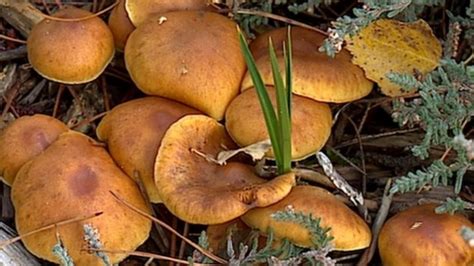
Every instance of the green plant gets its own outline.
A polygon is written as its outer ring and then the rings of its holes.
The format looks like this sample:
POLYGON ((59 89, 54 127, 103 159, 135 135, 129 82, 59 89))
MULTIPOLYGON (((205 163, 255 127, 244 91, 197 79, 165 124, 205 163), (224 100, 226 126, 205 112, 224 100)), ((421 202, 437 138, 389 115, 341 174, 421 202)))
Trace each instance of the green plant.
POLYGON ((284 45, 285 77, 285 82, 281 76, 279 67, 274 47, 270 38, 269 52, 271 63, 274 82, 276 90, 277 102, 276 112, 275 112, 264 83, 258 70, 245 38, 241 32, 239 35, 240 44, 243 51, 244 57, 261 105, 272 146, 279 174, 282 174, 291 171, 291 93, 292 72, 290 28, 288 31, 288 40, 286 45, 284 45))

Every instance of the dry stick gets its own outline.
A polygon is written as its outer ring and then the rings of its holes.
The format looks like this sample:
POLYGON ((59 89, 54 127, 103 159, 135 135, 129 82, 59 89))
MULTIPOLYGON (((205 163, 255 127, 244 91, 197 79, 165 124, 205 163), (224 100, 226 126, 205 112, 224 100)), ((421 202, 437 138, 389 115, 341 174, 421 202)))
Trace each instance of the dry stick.
POLYGON ((70 126, 69 127, 70 129, 74 129, 79 128, 86 125, 91 123, 98 119, 102 118, 103 117, 109 113, 107 112, 103 112, 89 118, 87 118, 77 123, 70 126))
POLYGON ((215 261, 219 263, 225 264, 229 263, 225 260, 204 249, 190 240, 183 236, 167 224, 156 218, 143 211, 132 205, 117 195, 112 191, 109 191, 118 201, 132 210, 141 215, 157 223, 179 237, 191 246, 206 256, 215 261))
POLYGON ((391 185, 391 179, 388 179, 384 191, 384 196, 383 194, 381 205, 372 226, 372 239, 369 248, 365 250, 359 261, 357 265, 359 266, 366 265, 370 262, 374 255, 377 245, 378 236, 383 225, 387 217, 389 211, 393 196, 393 194, 389 192, 391 185))
MULTIPOLYGON (((185 242, 183 241, 181 241, 178 256, 178 258, 182 258, 184 256, 185 246, 185 242)), ((183 231, 183 236, 185 236, 185 237, 189 234, 189 230, 190 228, 189 223, 185 222, 184 228, 183 231)))
POLYGON ((266 12, 254 10, 241 9, 237 9, 236 13, 241 14, 245 14, 254 15, 258 16, 265 17, 297 26, 317 32, 322 34, 328 37, 328 33, 322 30, 304 23, 278 15, 266 12))
POLYGON ((101 86, 103 95, 104 107, 106 111, 110 111, 111 107, 110 106, 110 101, 108 92, 108 88, 106 80, 104 76, 101 76, 100 80, 101 82, 101 86))
POLYGON ((64 86, 63 84, 59 84, 58 92, 57 93, 54 106, 53 109, 52 117, 55 118, 56 118, 58 111, 60 102, 62 95, 64 92, 64 86))
POLYGON ((0 52, 0 62, 23 58, 27 56, 27 49, 26 45, 25 45, 15 48, 0 52))
POLYGON ((26 44, 27 42, 23 40, 18 39, 11 37, 8 36, 3 34, 0 34, 0 39, 3 39, 9 41, 15 42, 17 43, 26 44))
MULTIPOLYGON (((186 261, 165 256, 146 252, 135 251, 119 250, 98 249, 87 249, 87 251, 102 252, 116 254, 121 254, 125 253, 129 255, 155 259, 162 260, 188 265, 191 264, 187 261, 186 261)), ((194 265, 199 265, 195 263, 194 263, 194 265)))
POLYGON ((343 155, 338 151, 334 148, 329 146, 325 147, 332 152, 343 160, 347 163, 357 171, 362 174, 365 174, 365 172, 351 161, 345 156, 343 155))
POLYGON ((73 218, 65 220, 55 223, 47 225, 37 229, 31 231, 13 238, 0 242, 0 250, 7 246, 16 242, 20 240, 25 237, 44 231, 64 225, 73 223, 78 222, 96 217, 97 217, 103 214, 103 212, 101 211, 95 213, 91 215, 73 218))
POLYGON ((322 167, 325 173, 331 180, 335 186, 347 196, 348 196, 352 203, 358 208, 359 212, 365 221, 369 222, 370 218, 367 208, 364 202, 364 198, 362 194, 348 183, 334 168, 329 158, 322 152, 318 152, 316 155, 319 163, 322 167))
POLYGON ((362 174, 362 194, 364 195, 366 194, 367 178, 366 168, 364 151, 359 129, 351 117, 344 114, 347 118, 350 123, 353 127, 355 131, 356 137, 358 141, 359 145, 359 149, 361 153, 361 165, 363 173, 362 174))
POLYGON ((48 6, 45 0, 41 0, 41 2, 43 6, 48 14, 51 14, 51 11, 48 6))
MULTIPOLYGON (((169 253, 171 257, 175 257, 176 255, 177 242, 177 238, 175 234, 174 233, 171 237, 170 253, 169 253)), ((173 216, 172 223, 171 221, 171 226, 175 229, 179 228, 178 227, 178 220, 176 216, 173 216)), ((169 266, 173 266, 171 261, 169 264, 169 266)))
POLYGON ((109 11, 119 4, 119 0, 118 0, 106 8, 96 13, 82 17, 76 18, 60 18, 52 16, 46 15, 47 14, 42 14, 45 19, 54 20, 52 21, 71 22, 76 22, 86 20, 97 17, 109 11))
MULTIPOLYGON (((410 129, 397 130, 393 131, 370 135, 360 136, 360 140, 368 140, 373 139, 390 136, 401 134, 409 133, 413 132, 418 131, 421 129, 419 128, 412 128, 410 129)), ((337 149, 341 148, 355 144, 357 144, 359 140, 357 139, 351 139, 353 140, 346 141, 341 143, 334 147, 334 149, 337 149)))
MULTIPOLYGON (((144 184, 142 181, 140 173, 138 170, 134 170, 133 177, 135 181, 138 185, 140 191, 148 206, 152 213, 152 215, 156 215, 156 213, 152 205, 144 184)), ((157 245, 160 251, 164 253, 168 250, 170 244, 164 231, 160 225, 154 222, 154 226, 160 237, 159 239, 163 242, 158 241, 154 241, 157 245)), ((154 238, 151 239, 155 240, 154 238)))

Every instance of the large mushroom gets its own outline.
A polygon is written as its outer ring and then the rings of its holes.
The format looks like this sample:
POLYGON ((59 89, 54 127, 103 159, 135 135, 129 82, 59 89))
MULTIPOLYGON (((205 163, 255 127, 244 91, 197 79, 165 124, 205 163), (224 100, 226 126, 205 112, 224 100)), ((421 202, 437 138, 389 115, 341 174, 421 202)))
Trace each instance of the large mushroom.
POLYGON ((297 186, 292 189, 289 195, 277 203, 264 208, 258 208, 251 210, 241 217, 246 224, 265 233, 271 228, 276 238, 286 238, 296 245, 303 247, 312 247, 311 237, 310 233, 306 227, 293 221, 280 221, 271 217, 275 212, 288 210, 296 212, 301 212, 307 215, 311 214, 313 217, 321 219, 321 226, 331 228, 329 234, 334 237, 333 244, 334 250, 347 251, 362 249, 369 246, 371 239, 371 231, 365 222, 354 212, 341 202, 333 195, 329 192, 321 188, 312 186, 297 186))
POLYGON ((161 96, 181 102, 197 109, 219 120, 223 118, 225 110, 232 99, 238 94, 240 82, 246 68, 237 37, 237 31, 235 22, 223 16, 211 12, 195 11, 178 11, 163 14, 163 17, 157 16, 152 17, 135 30, 129 37, 125 50, 125 60, 127 69, 138 88, 147 94, 161 96))
MULTIPOLYGON (((104 249, 115 250, 134 250, 147 239, 151 226, 151 222, 117 201, 110 192, 113 192, 131 204, 144 211, 149 212, 148 208, 135 182, 121 171, 115 164, 104 148, 88 137, 80 133, 70 131, 60 135, 46 150, 25 164, 18 173, 12 187, 12 201, 14 205, 16 226, 20 235, 27 233, 45 226, 71 219, 90 216, 101 211, 104 214, 89 219, 63 225, 33 234, 22 239, 26 247, 35 255, 51 262, 60 263, 60 259, 53 254, 52 249, 57 243, 59 238, 76 265, 102 265, 101 259, 86 250, 87 244, 84 237, 84 225, 91 225, 100 235, 100 239, 104 249)), ((118 263, 126 257, 126 253, 108 254, 112 264, 118 263)))
MULTIPOLYGON (((310 98, 318 101, 339 103, 351 101, 361 98, 369 94, 374 84, 364 76, 363 70, 351 62, 351 54, 344 49, 333 58, 332 58, 323 53, 319 52, 318 48, 326 37, 320 33, 297 27, 293 27, 291 33, 292 42, 293 68, 293 85, 292 89, 293 93, 310 98)), ((266 85, 274 85, 268 50, 268 39, 272 38, 277 54, 280 65, 284 65, 283 58, 283 43, 287 37, 287 28, 280 28, 268 32, 261 35, 250 44, 250 48, 255 58, 257 66, 266 85)), ((253 86, 250 74, 247 72, 242 82, 241 87, 242 90, 250 89, 253 86)))
MULTIPOLYGON (((35 70, 41 75, 47 79, 58 82, 68 84, 76 84, 85 83, 94 80, 101 74, 112 59, 114 54, 114 42, 112 33, 105 23, 98 17, 92 17, 76 21, 66 21, 52 20, 47 18, 34 26, 27 40, 28 59, 35 70)), ((67 7, 55 13, 53 16, 59 19, 72 19, 81 18, 93 15, 93 14, 85 10, 73 7, 67 7)))
POLYGON ((17 119, 2 131, 0 135, 0 174, 6 184, 11 185, 19 169, 27 162, 45 150, 50 144, 54 142, 61 133, 68 131, 68 127, 60 121, 49 116, 38 114, 31 116, 24 116, 17 119))
POLYGON ((387 266, 396 265, 404 265, 461 266, 465 266, 474 265, 474 247, 470 246, 462 237, 460 231, 463 226, 473 229, 474 227, 470 221, 462 215, 458 214, 453 215, 447 214, 438 214, 435 212, 436 204, 424 204, 418 206, 412 207, 395 215, 386 222, 382 228, 379 236, 378 243, 379 250, 383 264, 387 266))
MULTIPOLYGON (((292 159, 295 160, 303 159, 319 150, 323 147, 330 135, 332 123, 332 115, 329 106, 325 103, 321 103, 308 98, 293 94, 292 99, 292 159)), ((225 122, 225 126, 233 140, 240 146, 247 146, 269 138, 268 132, 265 125, 265 121, 256 91, 252 88, 243 92, 233 100, 226 111, 225 122)), ((273 105, 276 105, 275 89, 271 86, 266 87, 273 105)), ((267 156, 274 157, 273 152, 271 150, 267 156)))
POLYGON ((199 113, 198 111, 177 102, 163 98, 157 97, 146 97, 144 98, 132 100, 114 107, 103 119, 100 123, 97 129, 97 135, 99 139, 108 143, 108 148, 111 155, 120 167, 131 177, 141 179, 151 201, 156 203, 161 201, 153 179, 154 163, 162 138, 169 126, 185 115, 199 113))
POLYGON ((179 218, 189 223, 204 224, 213 224, 224 223, 240 216, 251 209, 270 205, 284 198, 290 191, 295 182, 295 177, 293 173, 282 175, 268 181, 258 177, 250 166, 235 162, 229 162, 223 166, 211 161, 223 147, 231 148, 235 145, 227 134, 223 126, 213 119, 202 115, 190 115, 180 119, 170 127, 163 138, 155 163, 155 182, 161 198, 168 209, 179 218))

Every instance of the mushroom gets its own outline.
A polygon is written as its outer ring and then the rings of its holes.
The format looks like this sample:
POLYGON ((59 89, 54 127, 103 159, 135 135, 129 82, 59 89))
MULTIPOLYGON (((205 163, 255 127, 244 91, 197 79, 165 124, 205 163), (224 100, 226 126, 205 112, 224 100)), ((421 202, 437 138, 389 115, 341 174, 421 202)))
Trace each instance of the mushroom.
POLYGON ((474 247, 470 247, 468 243, 461 236, 460 231, 463 226, 474 228, 473 224, 466 218, 459 214, 439 214, 435 213, 436 204, 424 204, 418 206, 412 207, 395 215, 386 222, 381 230, 378 241, 378 245, 380 254, 383 264, 387 266, 394 265, 431 265, 435 266, 440 265, 447 266, 451 265, 464 266, 474 265, 474 247))
POLYGON ((235 22, 223 16, 211 12, 193 11, 179 11, 164 14, 166 22, 159 16, 152 17, 135 30, 130 36, 125 49, 125 62, 132 79, 140 90, 147 94, 161 96, 181 102, 197 109, 219 120, 223 118, 225 110, 232 99, 238 94, 240 82, 246 68, 237 37, 237 31, 235 22))
POLYGON ((327 191, 321 188, 313 186, 296 186, 291 191, 284 199, 273 205, 263 208, 256 208, 251 210, 240 218, 250 227, 258 229, 263 233, 267 232, 272 227, 275 238, 286 238, 296 245, 303 247, 309 247, 313 246, 310 233, 306 227, 295 222, 289 221, 278 221, 272 218, 272 214, 279 211, 284 211, 289 209, 295 212, 302 212, 307 215, 311 214, 314 218, 321 218, 321 227, 331 227, 329 233, 333 238, 333 244, 334 250, 347 251, 362 249, 369 246, 371 239, 371 231, 365 222, 354 212, 341 202, 333 195, 327 191))
MULTIPOLYGON (((292 99, 292 130, 291 134, 292 138, 292 159, 296 160, 303 159, 308 156, 321 149, 324 145, 329 137, 331 131, 332 119, 331 111, 328 105, 324 103, 317 102, 311 99, 293 94, 292 99)), ((243 92, 233 100, 226 111, 225 122, 225 126, 233 140, 240 146, 247 146, 269 138, 259 100, 254 88, 243 92)), ((276 101, 275 90, 273 86, 267 86, 267 90, 273 104, 276 105, 276 101)), ((273 153, 271 150, 267 156, 273 157, 273 153)))
POLYGON ((9 125, 0 135, 0 174, 6 184, 11 185, 19 169, 27 162, 45 150, 50 144, 54 142, 61 133, 68 131, 68 127, 60 121, 52 117, 39 114, 31 116, 24 116, 19 118, 9 125))
POLYGON ((268 181, 258 177, 250 166, 235 162, 229 162, 223 166, 211 161, 223 147, 231 148, 235 146, 225 131, 224 127, 212 118, 201 115, 190 115, 182 118, 172 125, 164 135, 155 163, 155 182, 162 200, 166 207, 175 215, 186 222, 201 224, 213 224, 224 223, 240 216, 250 209, 257 207, 267 206, 280 200, 288 194, 295 182, 295 177, 293 173, 282 175, 268 181))
MULTIPOLYGON (((94 80, 101 74, 112 59, 114 54, 114 42, 112 33, 105 23, 98 16, 73 22, 69 21, 61 21, 45 19, 34 26, 27 40, 28 59, 35 70, 41 75, 47 79, 58 82, 68 84, 76 84, 85 83, 94 80)), ((66 19, 86 17, 93 14, 89 12, 75 7, 67 7, 55 13, 53 17, 66 19)))
MULTIPOLYGON (((84 225, 90 225, 98 231, 104 249, 115 250, 134 250, 147 239, 151 226, 151 221, 144 217, 137 214, 119 202, 110 192, 113 192, 131 204, 144 211, 149 212, 148 207, 134 181, 122 172, 115 164, 104 148, 96 144, 92 139, 78 132, 70 131, 60 135, 45 151, 28 162, 21 168, 16 177, 12 187, 12 201, 15 208, 15 219, 17 230, 21 235, 46 226, 70 219, 89 216, 102 211, 102 215, 73 223, 62 225, 24 237, 22 241, 29 250, 38 257, 56 263, 61 262, 52 252, 53 246, 58 243, 58 236, 76 265, 102 265, 101 259, 86 250, 87 244, 84 239, 84 225)), ((118 263, 126 257, 126 253, 114 254, 108 254, 111 264, 118 263)))
POLYGON ((153 179, 154 163, 162 138, 169 126, 183 116, 189 114, 195 114, 199 113, 198 111, 186 106, 168 99, 157 97, 147 97, 126 102, 115 107, 102 119, 97 129, 97 135, 99 139, 108 143, 108 148, 111 155, 117 163, 129 176, 134 178, 140 177, 151 201, 156 203, 161 201, 153 179))
POLYGON ((138 26, 142 24, 145 20, 153 15, 166 13, 169 12, 181 10, 204 10, 207 6, 207 0, 158 0, 160 1, 152 0, 125 0, 125 7, 129 17, 134 26, 138 26))
MULTIPOLYGON (((351 101, 361 98, 369 94, 374 84, 364 76, 363 70, 351 62, 351 54, 344 49, 333 58, 332 58, 323 53, 319 52, 318 48, 326 37, 320 33, 297 27, 293 27, 291 33, 292 34, 293 76, 293 85, 292 89, 293 93, 313 99, 318 101, 339 103, 351 101)), ((261 35, 250 44, 250 48, 255 58, 257 66, 262 76, 264 83, 268 85, 274 85, 268 50, 268 39, 271 37, 276 48, 277 54, 280 65, 284 65, 282 44, 287 38, 287 28, 280 28, 268 32, 261 35)), ((241 84, 241 89, 244 90, 254 87, 249 73, 247 72, 241 84)))
POLYGON ((131 22, 127 14, 125 7, 125 0, 120 0, 120 3, 112 9, 111 13, 108 20, 108 25, 113 35, 115 47, 118 51, 123 51, 125 47, 128 38, 131 33, 136 28, 131 22))

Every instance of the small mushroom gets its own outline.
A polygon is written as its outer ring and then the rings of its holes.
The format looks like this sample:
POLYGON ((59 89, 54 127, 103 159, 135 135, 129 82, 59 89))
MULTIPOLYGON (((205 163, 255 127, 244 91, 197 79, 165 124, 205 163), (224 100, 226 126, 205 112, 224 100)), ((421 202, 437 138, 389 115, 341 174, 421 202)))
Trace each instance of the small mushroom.
POLYGON ((172 125, 164 135, 155 163, 155 182, 161 198, 168 209, 179 218, 189 223, 204 224, 213 224, 224 223, 240 216, 250 209, 270 205, 282 199, 288 194, 295 182, 295 177, 293 173, 282 175, 268 181, 258 177, 250 166, 235 162, 229 162, 225 165, 219 165, 211 161, 223 147, 231 148, 235 145, 225 131, 224 127, 215 120, 203 115, 190 115, 182 118, 172 125))
POLYGON ((296 245, 303 247, 309 247, 313 246, 311 239, 310 233, 307 228, 300 224, 290 221, 278 221, 271 217, 274 212, 289 210, 296 212, 302 212, 307 215, 311 214, 313 217, 321 219, 321 226, 331 228, 329 234, 334 238, 332 242, 334 250, 345 251, 351 251, 365 248, 369 246, 371 239, 371 231, 365 222, 354 212, 340 201, 333 195, 327 191, 321 188, 313 186, 296 186, 291 191, 287 197, 275 204, 264 208, 258 208, 251 210, 240 218, 250 227, 258 229, 265 234, 272 227, 275 238, 286 238, 296 245))
MULTIPOLYGON (((332 119, 331 111, 328 105, 324 103, 317 102, 311 99, 297 95, 293 95, 292 102, 292 159, 296 160, 303 159, 321 149, 324 145, 329 137, 331 131, 332 119)), ((269 138, 259 100, 254 88, 243 92, 233 100, 226 111, 225 122, 225 126, 233 140, 240 146, 247 146, 269 138)), ((276 101, 275 90, 273 86, 267 86, 267 90, 273 104, 276 105, 276 101)), ((267 156, 273 157, 273 153, 271 150, 267 156)))
POLYGON ((159 195, 154 182, 153 175, 155 158, 163 136, 170 125, 185 115, 199 113, 198 111, 174 101, 159 97, 146 97, 144 98, 132 100, 119 105, 112 109, 103 119, 100 123, 97 129, 97 135, 99 139, 108 143, 108 148, 111 155, 120 167, 131 177, 141 179, 151 201, 155 203, 161 202, 159 195))
MULTIPOLYGON (((110 192, 113 192, 131 204, 144 211, 149 212, 148 207, 134 181, 122 172, 115 164, 104 148, 88 137, 78 132, 70 131, 62 134, 43 152, 25 164, 18 173, 12 186, 12 201, 15 208, 15 220, 17 229, 20 235, 27 233, 45 226, 71 219, 90 216, 103 211, 102 215, 73 223, 62 225, 22 238, 23 243, 32 253, 41 258, 56 263, 60 263, 60 259, 53 254, 52 249, 58 242, 58 236, 76 265, 103 265, 101 259, 86 250, 87 244, 84 238, 84 225, 88 224, 98 231, 104 249, 115 250, 134 250, 147 239, 151 226, 151 221, 139 215, 119 202, 110 192)), ((115 264, 127 257, 126 253, 115 254, 108 254, 111 263, 115 264)))
POLYGON ((474 265, 474 247, 470 247, 468 243, 463 239, 460 233, 461 228, 464 226, 474 229, 473 224, 461 214, 438 214, 434 211, 436 204, 424 204, 418 206, 412 207, 395 215, 386 222, 381 230, 378 241, 378 245, 380 254, 383 264, 387 266, 394 265, 402 265, 463 266, 474 265))
MULTIPOLYGON (((344 49, 333 58, 330 57, 318 50, 326 36, 319 33, 298 27, 295 27, 291 29, 293 64, 293 85, 292 89, 293 93, 303 96, 311 98, 318 101, 339 103, 351 101, 364 97, 370 93, 374 84, 364 76, 363 70, 351 62, 351 54, 344 49)), ((284 65, 283 50, 282 45, 287 37, 287 28, 280 28, 268 32, 261 35, 250 44, 250 48, 255 57, 257 66, 262 76, 264 83, 268 85, 274 85, 268 50, 268 39, 271 37, 276 48, 278 58, 280 65, 284 65)), ((251 88, 253 84, 249 73, 247 72, 240 87, 244 90, 251 88)))
POLYGON ((3 130, 0 136, 0 174, 6 184, 11 185, 19 169, 27 162, 45 150, 50 144, 54 142, 61 133, 68 131, 68 127, 60 121, 52 117, 39 114, 31 116, 26 116, 20 117, 3 130))
POLYGON ((153 15, 166 13, 169 12, 181 10, 204 10, 207 6, 208 1, 206 0, 143 0, 125 0, 125 7, 129 17, 131 21, 135 26, 139 26, 147 19, 153 15))
POLYGON ((209 12, 197 11, 178 11, 164 14, 167 21, 163 22, 161 16, 154 16, 135 30, 130 36, 125 49, 125 62, 132 79, 140 90, 147 94, 160 96, 175 100, 195 108, 219 120, 223 118, 225 110, 230 102, 238 93, 241 79, 246 68, 237 37, 236 23, 224 16, 209 12), (214 70, 208 70, 211 65, 214 70))
MULTIPOLYGON (((73 22, 69 21, 61 21, 45 19, 34 26, 27 40, 28 59, 35 70, 41 75, 47 79, 58 82, 68 84, 76 84, 85 83, 94 80, 101 74, 112 59, 114 54, 114 41, 112 33, 105 23, 98 16, 73 22)), ((68 19, 85 17, 93 14, 85 10, 73 7, 67 7, 55 13, 53 17, 68 19)))

